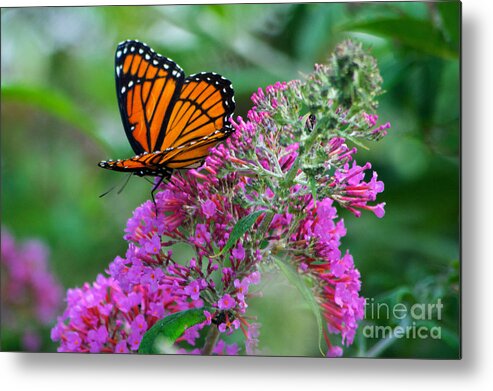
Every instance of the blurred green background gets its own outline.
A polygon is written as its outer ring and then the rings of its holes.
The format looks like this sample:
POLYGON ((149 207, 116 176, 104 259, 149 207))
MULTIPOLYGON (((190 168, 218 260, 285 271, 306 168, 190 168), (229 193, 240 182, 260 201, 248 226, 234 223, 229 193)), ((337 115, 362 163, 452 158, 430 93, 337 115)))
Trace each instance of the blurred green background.
MULTIPOLYGON (((362 295, 382 303, 435 303, 439 297, 444 305, 441 319, 424 322, 425 327, 441 326, 441 339, 398 339, 382 340, 363 337, 363 325, 398 325, 397 319, 365 319, 352 347, 345 350, 345 356, 453 358, 459 357, 459 313, 460 74, 460 4, 456 2, 426 3, 386 3, 353 3, 199 6, 32 8, 1 10, 1 169, 2 223, 19 239, 36 236, 50 245, 52 267, 65 288, 80 286, 102 272, 117 254, 124 254, 123 228, 133 209, 149 197, 150 183, 134 178, 119 196, 114 192, 101 199, 97 196, 123 181, 122 176, 96 167, 99 160, 133 156, 121 124, 114 86, 114 51, 119 41, 137 38, 180 64, 187 74, 203 71, 216 71, 232 80, 238 105, 236 115, 245 115, 251 105, 249 98, 254 90, 279 80, 291 80, 311 71, 314 63, 324 61, 336 44, 346 38, 358 39, 377 58, 387 93, 380 98, 380 123, 390 121, 393 125, 386 139, 359 151, 357 162, 371 161, 386 189, 378 200, 387 202, 385 219, 380 220, 368 212, 358 219, 342 211, 348 231, 341 249, 350 249, 362 277, 362 295)), ((296 290, 281 282, 265 286, 264 298, 252 299, 250 309, 262 322, 260 346, 267 355, 319 355, 315 321, 296 290)), ((43 350, 55 350, 47 331, 43 350)))

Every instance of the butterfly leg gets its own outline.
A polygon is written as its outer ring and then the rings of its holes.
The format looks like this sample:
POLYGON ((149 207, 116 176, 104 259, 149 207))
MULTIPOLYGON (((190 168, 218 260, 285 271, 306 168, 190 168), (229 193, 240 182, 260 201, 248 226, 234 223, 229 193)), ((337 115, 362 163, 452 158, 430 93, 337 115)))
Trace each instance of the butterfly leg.
POLYGON ((159 176, 160 180, 156 183, 151 191, 151 195, 155 208, 156 215, 157 217, 158 209, 157 211, 157 206, 154 195, 155 192, 159 187, 164 180, 168 181, 170 179, 172 172, 172 170, 166 170, 159 176))

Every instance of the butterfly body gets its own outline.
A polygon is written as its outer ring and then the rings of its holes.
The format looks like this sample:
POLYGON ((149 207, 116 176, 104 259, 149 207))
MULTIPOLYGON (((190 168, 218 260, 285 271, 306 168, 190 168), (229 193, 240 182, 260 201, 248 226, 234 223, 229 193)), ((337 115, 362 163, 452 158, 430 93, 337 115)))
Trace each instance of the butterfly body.
POLYGON ((158 176, 162 178, 169 178, 173 169, 193 168, 201 165, 209 150, 219 142, 227 138, 233 131, 229 121, 233 113, 235 106, 233 89, 230 81, 215 73, 204 72, 186 77, 181 67, 171 60, 158 54, 145 44, 137 41, 125 41, 118 45, 115 56, 115 74, 118 103, 126 135, 136 155, 128 159, 101 161, 98 166, 111 170, 127 172, 140 176, 158 176))

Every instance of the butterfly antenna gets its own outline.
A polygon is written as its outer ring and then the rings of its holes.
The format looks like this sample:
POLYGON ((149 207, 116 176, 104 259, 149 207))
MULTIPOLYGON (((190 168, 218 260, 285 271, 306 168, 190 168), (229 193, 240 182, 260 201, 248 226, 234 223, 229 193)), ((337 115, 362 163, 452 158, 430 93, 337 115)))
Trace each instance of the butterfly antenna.
POLYGON ((111 187, 109 190, 108 190, 102 194, 98 196, 100 197, 98 198, 101 198, 105 196, 115 189, 116 186, 111 187))
POLYGON ((129 181, 133 175, 134 174, 130 173, 126 180, 119 190, 118 190, 117 194, 120 194, 127 185, 129 181))
MULTIPOLYGON (((118 191, 117 194, 120 194, 124 188, 125 188, 129 181, 132 175, 131 173, 127 179, 126 179, 124 184, 122 186, 118 191)), ((113 186, 108 190, 99 196, 99 198, 101 198, 105 196, 114 190, 117 186, 116 184, 115 186, 113 186)))

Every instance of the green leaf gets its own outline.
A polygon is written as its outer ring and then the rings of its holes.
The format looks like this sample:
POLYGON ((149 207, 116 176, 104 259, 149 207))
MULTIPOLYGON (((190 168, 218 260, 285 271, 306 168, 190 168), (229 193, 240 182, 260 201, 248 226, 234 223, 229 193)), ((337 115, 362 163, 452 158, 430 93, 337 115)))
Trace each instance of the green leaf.
POLYGON ((323 340, 323 327, 324 327, 322 315, 318 304, 313 294, 311 289, 307 286, 301 275, 295 271, 293 267, 280 259, 276 257, 273 257, 275 263, 286 277, 290 283, 294 285, 299 291, 313 313, 316 319, 318 327, 319 337, 319 349, 321 354, 325 356, 322 346, 323 340))
POLYGON ((51 89, 36 86, 16 85, 2 85, 1 96, 4 101, 17 101, 34 106, 70 124, 81 131, 98 145, 105 151, 111 153, 112 149, 108 143, 102 138, 98 134, 95 130, 96 126, 91 120, 89 115, 85 113, 72 101, 70 97, 58 91, 51 89))
POLYGON ((405 18, 394 18, 382 18, 371 20, 351 22, 342 25, 339 28, 344 31, 356 31, 396 40, 404 45, 431 55, 447 59, 454 59, 458 58, 458 52, 450 44, 446 42, 440 31, 433 26, 431 22, 407 17, 405 18))
POLYGON ((435 4, 440 14, 447 37, 451 42, 456 50, 458 50, 460 42, 460 23, 461 3, 457 1, 458 2, 440 2, 435 4))
POLYGON ((198 309, 191 309, 175 313, 160 320, 144 334, 137 353, 144 354, 159 354, 158 346, 162 341, 166 344, 173 344, 177 338, 181 336, 186 329, 206 320, 204 313, 205 308, 198 309))
POLYGON ((225 246, 219 253, 214 255, 213 258, 220 256, 234 246, 239 239, 251 228, 261 214, 268 212, 268 210, 260 210, 252 213, 244 217, 237 222, 233 229, 225 246))
POLYGON ((261 249, 265 249, 268 246, 269 242, 269 241, 264 239, 264 240, 261 241, 259 245, 260 250, 261 249))

